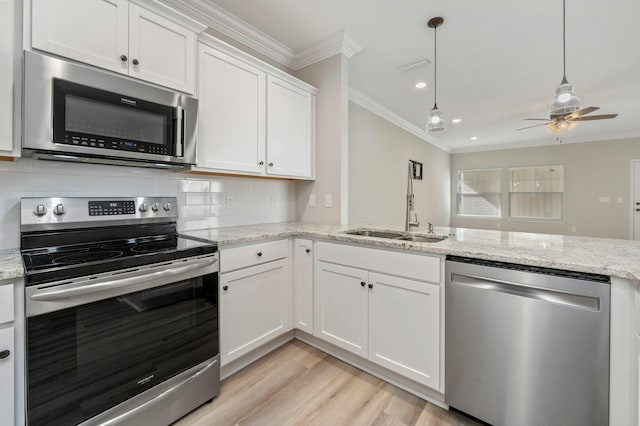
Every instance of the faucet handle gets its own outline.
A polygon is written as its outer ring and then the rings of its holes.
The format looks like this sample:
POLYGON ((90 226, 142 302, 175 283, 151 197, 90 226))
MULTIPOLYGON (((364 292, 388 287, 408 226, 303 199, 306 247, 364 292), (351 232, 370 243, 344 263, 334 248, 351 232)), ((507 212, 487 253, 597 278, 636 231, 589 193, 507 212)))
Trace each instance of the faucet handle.
POLYGON ((432 223, 430 222, 428 222, 428 233, 432 234, 433 232, 434 234, 434 228, 432 223))

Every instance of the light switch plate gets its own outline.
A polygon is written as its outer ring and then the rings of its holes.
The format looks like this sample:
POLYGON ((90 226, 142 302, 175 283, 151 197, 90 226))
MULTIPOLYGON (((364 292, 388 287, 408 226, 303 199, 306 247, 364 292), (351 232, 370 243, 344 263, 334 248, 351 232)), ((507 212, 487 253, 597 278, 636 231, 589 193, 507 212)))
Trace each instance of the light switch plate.
POLYGON ((330 194, 326 194, 325 197, 325 201, 324 203, 325 207, 329 208, 332 207, 332 195, 330 194))
POLYGON ((310 194, 312 195, 309 195, 308 206, 311 207, 315 207, 316 205, 316 196, 314 194, 310 194))
POLYGON ((601 203, 608 203, 610 202, 610 198, 608 197, 599 197, 598 201, 601 203))

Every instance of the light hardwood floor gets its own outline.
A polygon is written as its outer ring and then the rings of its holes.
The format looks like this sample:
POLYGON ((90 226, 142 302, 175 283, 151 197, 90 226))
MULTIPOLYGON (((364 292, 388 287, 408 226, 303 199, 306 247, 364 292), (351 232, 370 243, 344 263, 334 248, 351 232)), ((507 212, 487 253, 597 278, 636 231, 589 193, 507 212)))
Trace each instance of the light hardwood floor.
POLYGON ((206 404, 178 421, 173 426, 246 425, 274 426, 292 425, 478 425, 474 421, 459 414, 442 409, 297 340, 294 340, 228 378, 222 384, 221 393, 212 403, 206 404))

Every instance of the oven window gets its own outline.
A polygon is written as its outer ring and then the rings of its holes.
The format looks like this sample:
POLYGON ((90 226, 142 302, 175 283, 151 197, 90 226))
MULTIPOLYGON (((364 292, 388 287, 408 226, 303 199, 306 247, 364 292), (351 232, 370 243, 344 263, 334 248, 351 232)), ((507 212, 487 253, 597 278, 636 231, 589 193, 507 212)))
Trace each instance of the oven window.
POLYGON ((28 419, 29 425, 68 425, 80 423, 176 375, 213 357, 219 352, 217 274, 205 276, 32 317, 27 318, 28 419))
POLYGON ((116 105, 93 100, 67 94, 65 104, 65 131, 128 140, 145 142, 163 145, 167 143, 165 130, 167 126, 167 117, 142 110, 131 109, 130 107, 116 105))

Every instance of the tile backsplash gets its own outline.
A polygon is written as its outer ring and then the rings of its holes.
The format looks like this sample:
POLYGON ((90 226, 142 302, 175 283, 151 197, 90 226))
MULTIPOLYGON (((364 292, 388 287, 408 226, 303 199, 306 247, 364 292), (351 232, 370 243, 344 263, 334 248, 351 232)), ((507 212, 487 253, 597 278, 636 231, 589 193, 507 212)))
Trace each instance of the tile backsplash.
POLYGON ((180 218, 178 225, 180 231, 295 220, 295 185, 292 181, 202 175, 179 173, 163 170, 47 161, 22 158, 14 162, 0 162, 0 248, 19 248, 20 197, 60 197, 173 196, 177 197, 180 218))

